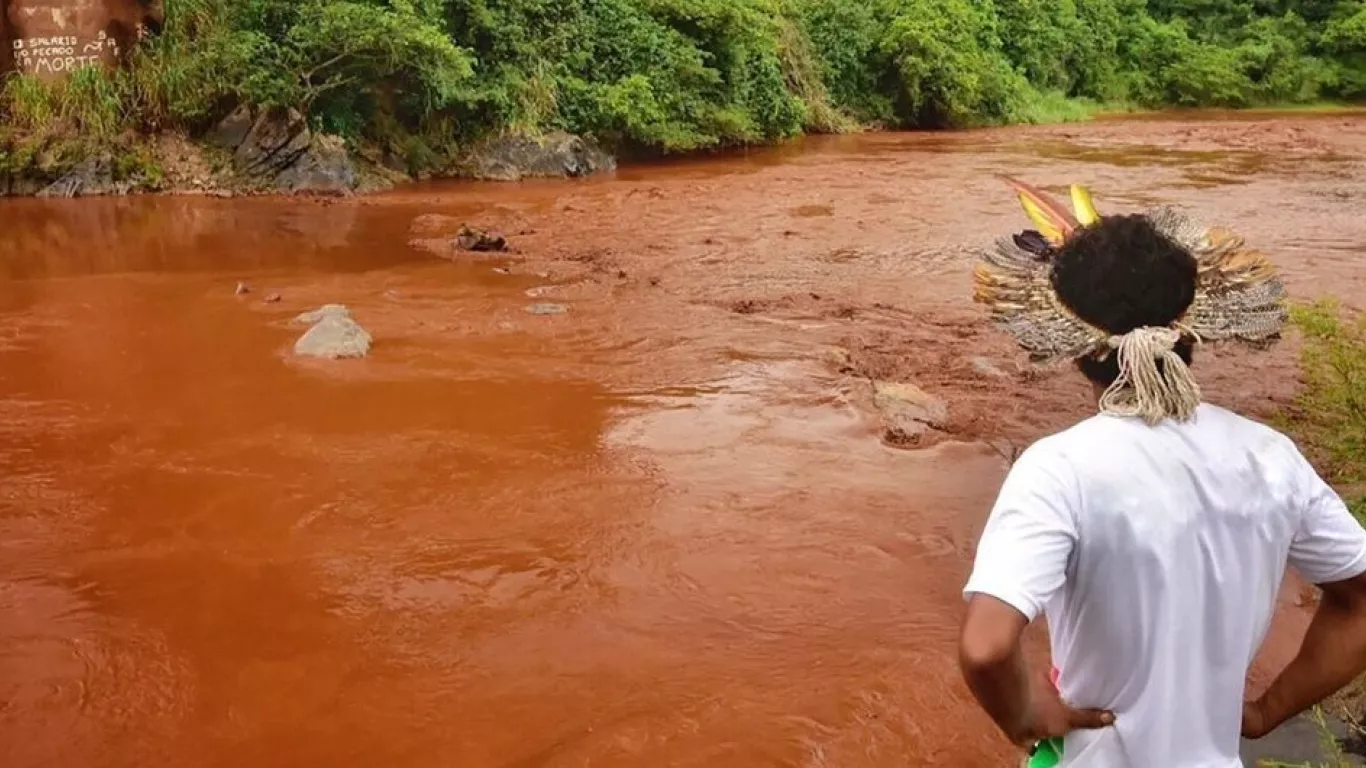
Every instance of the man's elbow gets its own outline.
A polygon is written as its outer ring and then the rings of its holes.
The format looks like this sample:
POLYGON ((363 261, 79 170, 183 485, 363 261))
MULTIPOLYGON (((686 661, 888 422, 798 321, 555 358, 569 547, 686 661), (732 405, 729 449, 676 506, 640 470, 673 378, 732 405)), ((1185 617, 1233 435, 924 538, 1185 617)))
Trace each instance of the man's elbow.
POLYGON ((965 631, 960 638, 959 649, 959 664, 965 675, 972 677, 1008 666, 1012 661, 1017 651, 1016 643, 1006 638, 989 636, 969 631, 965 631))
POLYGON ((1021 636, 1028 622, 1027 617, 1011 605, 990 596, 977 594, 969 602, 960 635, 959 650, 960 665, 965 675, 971 678, 1007 667, 1015 662, 1018 655, 1021 636))

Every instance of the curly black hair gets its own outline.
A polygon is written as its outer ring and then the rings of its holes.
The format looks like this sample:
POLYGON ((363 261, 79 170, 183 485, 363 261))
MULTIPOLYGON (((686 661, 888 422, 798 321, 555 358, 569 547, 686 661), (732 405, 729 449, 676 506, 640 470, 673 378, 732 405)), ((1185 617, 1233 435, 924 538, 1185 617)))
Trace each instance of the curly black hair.
MULTIPOLYGON (((1165 327, 1182 317, 1194 299, 1198 266, 1192 255, 1156 229, 1147 218, 1137 215, 1106 216, 1098 222, 1077 231, 1059 248, 1052 261, 1051 282, 1058 297, 1076 316, 1107 332, 1120 335, 1142 326, 1165 327)), ((1116 354, 1078 359, 1077 365, 1089 380, 1106 387, 1119 376, 1116 354)), ((1192 357, 1192 342, 1182 338, 1175 350, 1188 365, 1192 357)))

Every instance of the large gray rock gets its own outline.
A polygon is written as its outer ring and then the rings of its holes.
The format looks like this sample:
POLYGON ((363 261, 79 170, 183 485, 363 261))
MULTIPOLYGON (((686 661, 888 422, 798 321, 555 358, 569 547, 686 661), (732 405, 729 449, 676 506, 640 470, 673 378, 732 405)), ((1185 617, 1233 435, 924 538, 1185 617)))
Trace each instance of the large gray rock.
MULTIPOLYGON (((335 137, 313 134, 308 127, 306 120, 298 111, 291 109, 267 111, 256 117, 250 128, 236 146, 234 153, 234 164, 238 173, 252 183, 273 188, 283 192, 338 194, 348 194, 357 188, 359 181, 355 168, 343 142, 335 137)), ((235 141, 243 116, 235 113, 216 129, 219 142, 230 143, 235 141)))
POLYGON ((349 194, 359 186, 359 179, 343 141, 335 136, 315 135, 307 151, 289 167, 276 176, 274 183, 280 191, 334 194, 349 194))
POLYGON ((343 305, 328 305, 296 317, 297 322, 311 323, 312 327, 297 340, 294 349, 294 355, 329 359, 362 358, 368 355, 372 342, 370 334, 351 318, 349 311, 343 305))
POLYGON ((311 133, 302 114, 293 109, 273 109, 260 114, 234 152, 234 163, 238 172, 246 176, 262 180, 271 180, 299 160, 307 151, 312 139, 311 133))
POLYGON ((244 142, 252 129, 255 122, 255 117, 250 107, 242 105, 217 124, 203 139, 209 144, 230 151, 236 151, 244 142))
POLYGON ((466 175, 487 180, 514 181, 530 177, 578 177, 615 170, 616 160, 594 142, 572 134, 557 132, 538 137, 513 134, 485 142, 470 155, 465 165, 466 175))

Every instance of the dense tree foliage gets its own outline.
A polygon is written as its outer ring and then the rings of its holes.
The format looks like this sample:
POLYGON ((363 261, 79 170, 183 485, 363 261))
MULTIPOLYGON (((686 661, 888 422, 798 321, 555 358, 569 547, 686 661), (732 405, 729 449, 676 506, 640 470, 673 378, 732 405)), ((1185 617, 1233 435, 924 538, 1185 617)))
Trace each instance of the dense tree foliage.
POLYGON ((940 127, 1056 119, 1077 105, 1241 106, 1366 97, 1366 3, 1362 0, 166 0, 168 23, 160 36, 144 45, 127 73, 79 77, 56 89, 13 77, 0 103, 12 125, 36 127, 58 122, 83 131, 206 129, 238 104, 301 107, 317 126, 353 140, 384 144, 421 164, 452 148, 494 131, 561 129, 593 135, 612 143, 672 151, 768 141, 802 132, 839 130, 859 124, 940 127))

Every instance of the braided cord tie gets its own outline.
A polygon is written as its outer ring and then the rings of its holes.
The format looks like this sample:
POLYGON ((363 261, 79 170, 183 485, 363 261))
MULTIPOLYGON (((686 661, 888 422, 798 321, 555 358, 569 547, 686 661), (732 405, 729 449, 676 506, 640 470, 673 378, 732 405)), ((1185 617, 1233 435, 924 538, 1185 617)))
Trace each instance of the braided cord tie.
POLYGON ((1106 389, 1100 400, 1100 412, 1118 416, 1137 417, 1154 426, 1168 418, 1186 422, 1192 417, 1201 401, 1202 394, 1187 365, 1174 350, 1185 329, 1173 328, 1141 327, 1119 336, 1109 338, 1109 346, 1118 352, 1119 377, 1106 389))

